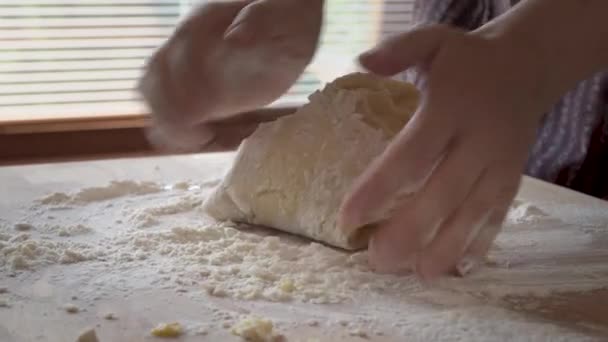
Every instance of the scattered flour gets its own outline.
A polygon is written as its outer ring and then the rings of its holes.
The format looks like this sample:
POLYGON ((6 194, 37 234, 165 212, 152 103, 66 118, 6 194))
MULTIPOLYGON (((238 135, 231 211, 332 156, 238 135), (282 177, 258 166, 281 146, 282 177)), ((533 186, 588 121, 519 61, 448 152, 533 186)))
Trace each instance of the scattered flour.
POLYGON ((64 226, 54 225, 48 228, 47 230, 56 234, 61 237, 69 237, 89 234, 95 231, 91 228, 82 224, 78 224, 71 226, 64 226))
POLYGON ((74 194, 70 195, 63 193, 53 193, 38 200, 39 204, 52 205, 57 205, 71 203, 85 204, 87 203, 105 201, 131 195, 143 195, 160 192, 163 190, 158 184, 151 182, 119 181, 112 181, 108 186, 85 188, 74 194))
POLYGON ((509 213, 507 217, 506 221, 511 224, 518 224, 537 221, 542 218, 549 216, 540 209, 532 204, 516 200, 515 200, 509 213))
MULTIPOLYGON (((605 263, 608 253, 602 246, 590 247, 591 235, 575 231, 556 220, 549 230, 560 234, 548 234, 533 227, 547 215, 537 207, 524 202, 516 202, 506 221, 505 231, 498 239, 487 266, 463 279, 448 279, 431 289, 422 286, 414 276, 376 274, 368 267, 366 251, 348 253, 313 242, 273 231, 230 223, 214 223, 201 215, 197 208, 210 188, 187 183, 168 190, 158 183, 112 182, 108 186, 83 189, 73 194, 55 193, 37 201, 38 217, 43 217, 57 206, 74 205, 73 209, 56 212, 53 224, 27 219, 36 229, 15 229, 12 223, 0 229, 0 272, 35 271, 52 264, 73 264, 108 265, 105 272, 96 273, 93 285, 102 288, 107 284, 123 289, 141 285, 180 291, 180 295, 205 298, 205 294, 257 304, 290 302, 290 306, 303 305, 317 307, 321 304, 359 305, 363 303, 379 303, 368 315, 397 321, 393 328, 410 341, 485 341, 499 336, 499 340, 535 341, 546 340, 558 341, 585 340, 553 325, 527 321, 504 310, 481 304, 510 296, 548 296, 555 293, 601 289, 608 285, 608 268, 605 263), (413 301, 428 303, 444 309, 420 310, 400 316, 382 311, 413 301), (567 259, 573 251, 586 256, 580 261, 567 259), (103 213, 95 222, 93 214, 103 213), (522 331, 530 332, 526 336, 516 335, 522 331)), ((358 339, 380 332, 390 336, 391 331, 356 321, 349 317, 341 320, 345 335, 358 339)), ((235 316, 223 313, 216 325, 240 330, 242 336, 258 329, 254 323, 232 324, 235 316)), ((319 321, 331 318, 316 315, 300 322, 310 328, 323 329, 319 321)), ((69 304, 63 310, 76 313, 80 308, 69 304)), ((116 319, 109 312, 104 319, 116 319)), ((322 306, 331 310, 339 305, 322 306)))
POLYGON ((59 263, 66 264, 71 264, 94 259, 103 254, 90 245, 84 243, 55 241, 43 239, 34 239, 27 235, 19 235, 5 243, 0 243, 0 270, 5 272, 7 268, 14 271, 19 270, 35 269, 41 266, 50 265, 59 263))
POLYGON ((284 301, 296 300, 314 303, 337 303, 354 298, 358 291, 368 291, 371 295, 389 291, 411 293, 422 288, 412 275, 401 277, 388 275, 379 277, 371 271, 367 265, 366 252, 346 253, 329 248, 317 243, 297 240, 289 236, 269 236, 259 231, 257 233, 240 230, 233 226, 225 224, 211 224, 200 228, 186 227, 177 227, 170 230, 152 233, 144 232, 137 232, 127 235, 121 243, 127 245, 130 250, 169 256, 173 260, 178 260, 190 272, 180 278, 183 283, 202 282, 208 293, 214 296, 253 300, 284 301))

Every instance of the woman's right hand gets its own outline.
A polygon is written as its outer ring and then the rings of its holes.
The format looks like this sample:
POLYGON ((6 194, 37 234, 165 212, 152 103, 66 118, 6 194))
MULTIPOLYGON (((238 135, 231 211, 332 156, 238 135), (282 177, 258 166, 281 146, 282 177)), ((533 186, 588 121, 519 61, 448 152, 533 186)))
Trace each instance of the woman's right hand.
POLYGON ((270 104, 284 93, 294 84, 311 60, 316 49, 321 26, 323 2, 319 0, 310 1, 290 0, 236 0, 206 3, 192 12, 164 45, 159 48, 150 60, 138 87, 151 111, 154 123, 150 133, 152 142, 163 147, 187 151, 218 150, 234 148, 258 126, 259 122, 273 119, 287 113, 283 111, 271 112, 269 116, 251 115, 237 115, 270 104))

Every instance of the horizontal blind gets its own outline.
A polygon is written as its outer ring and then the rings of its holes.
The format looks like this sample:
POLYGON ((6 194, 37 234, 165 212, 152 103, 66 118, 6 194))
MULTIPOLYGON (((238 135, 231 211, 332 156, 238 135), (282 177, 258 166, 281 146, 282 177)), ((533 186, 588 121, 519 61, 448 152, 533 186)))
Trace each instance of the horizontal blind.
MULTIPOLYGON (((0 120, 10 120, 122 115, 146 113, 146 109, 134 88, 145 60, 171 33, 178 22, 191 8, 192 0, 1 0, 0 5, 0 120)), ((286 95, 276 103, 304 102, 307 95, 320 87, 358 54, 388 34, 406 29, 411 21, 412 0, 326 0, 325 19, 320 48, 311 66, 286 95)))

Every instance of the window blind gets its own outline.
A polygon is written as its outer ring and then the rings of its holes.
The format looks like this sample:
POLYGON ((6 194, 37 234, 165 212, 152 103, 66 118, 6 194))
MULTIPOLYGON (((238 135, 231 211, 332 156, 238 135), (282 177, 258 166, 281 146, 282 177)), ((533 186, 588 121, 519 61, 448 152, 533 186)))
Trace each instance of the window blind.
MULTIPOLYGON (((134 88, 145 60, 171 33, 177 23, 192 8, 193 0, 1 0, 0 5, 0 120, 12 120, 143 114, 147 112, 134 88)), ((413 0, 326 0, 325 20, 320 47, 312 64, 290 91, 276 103, 291 103, 305 101, 307 95, 343 71, 344 66, 358 54, 388 34, 407 29, 411 20, 413 0)))

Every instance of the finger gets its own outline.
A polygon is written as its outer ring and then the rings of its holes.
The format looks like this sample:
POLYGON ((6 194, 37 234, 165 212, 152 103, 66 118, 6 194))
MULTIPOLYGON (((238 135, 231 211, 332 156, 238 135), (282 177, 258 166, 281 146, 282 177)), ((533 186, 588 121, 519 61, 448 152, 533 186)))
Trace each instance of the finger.
POLYGON ((400 263, 404 262, 409 263, 413 257, 434 239, 442 223, 448 219, 466 198, 482 173, 484 167, 484 163, 477 153, 471 153, 472 147, 455 142, 449 149, 446 156, 434 171, 428 182, 421 191, 404 202, 387 224, 379 227, 375 234, 376 244, 376 250, 370 251, 372 264, 387 270, 400 267, 400 263))
MULTIPOLYGON (((482 265, 485 258, 502 228, 506 217, 513 201, 509 199, 503 206, 496 209, 494 211, 488 222, 487 227, 480 232, 471 243, 467 250, 463 259, 458 266, 457 272, 461 275, 465 275, 478 266, 482 265)), ((518 179, 512 181, 518 185, 512 189, 518 188, 521 181, 521 176, 517 174, 518 179)), ((512 195, 513 198, 517 190, 512 195)), ((508 193, 503 196, 508 197, 508 193)))
MULTIPOLYGON (((458 262, 463 258, 465 252, 474 241, 483 233, 481 240, 487 242, 483 237, 495 237, 495 233, 487 233, 485 230, 493 216, 500 212, 514 197, 518 187, 518 182, 513 180, 517 173, 513 174, 514 168, 510 166, 503 169, 489 168, 481 177, 473 190, 449 220, 444 223, 436 237, 421 254, 416 270, 423 279, 432 280, 456 267, 458 262)), ((479 251, 486 245, 479 246, 479 251)))
POLYGON ((485 258, 488 252, 502 228, 503 222, 509 208, 509 204, 493 211, 486 225, 477 235, 471 243, 462 259, 458 262, 454 271, 456 275, 462 277, 467 275, 482 265, 485 258))
POLYGON ((399 34, 387 39, 372 49, 362 54, 359 59, 361 65, 370 71, 385 76, 391 76, 403 71, 408 68, 417 65, 423 65, 428 61, 432 59, 445 39, 449 38, 455 30, 442 25, 434 25, 425 27, 414 29, 405 33, 399 34))
POLYGON ((138 89, 142 95, 148 107, 156 122, 165 123, 175 123, 173 114, 175 111, 180 112, 174 100, 175 96, 172 79, 170 75, 167 63, 167 44, 158 50, 152 58, 144 75, 138 85, 138 89))
POLYGON ((269 10, 267 2, 263 1, 257 1, 248 5, 240 11, 230 26, 226 30, 224 34, 224 39, 229 42, 236 43, 242 46, 249 45, 259 38, 263 37, 266 38, 273 32, 272 28, 272 20, 269 20, 269 10))
POLYGON ((414 193, 422 187, 444 154, 453 136, 453 128, 447 121, 441 120, 441 115, 431 115, 421 112, 414 115, 412 119, 390 144, 386 149, 354 183, 350 192, 345 198, 340 210, 339 219, 339 226, 344 229, 361 226, 386 219, 386 214, 393 208, 397 198, 414 193))

